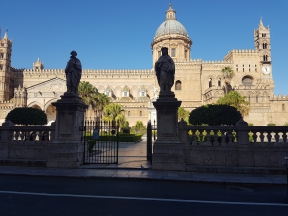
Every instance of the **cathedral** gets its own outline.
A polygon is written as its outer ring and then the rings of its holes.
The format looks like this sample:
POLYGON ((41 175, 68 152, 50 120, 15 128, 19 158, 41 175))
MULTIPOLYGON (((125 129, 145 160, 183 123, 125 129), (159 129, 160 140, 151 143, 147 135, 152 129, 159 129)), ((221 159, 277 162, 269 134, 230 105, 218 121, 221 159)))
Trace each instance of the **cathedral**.
MULTIPOLYGON (((254 39, 254 50, 232 50, 220 61, 203 61, 199 59, 191 59, 191 47, 193 43, 186 29, 176 18, 176 12, 170 4, 166 14, 166 19, 158 28, 151 44, 153 65, 161 55, 161 47, 168 47, 169 55, 173 58, 175 65, 175 81, 172 89, 177 99, 182 101, 181 107, 190 111, 202 105, 216 102, 219 98, 224 96, 227 91, 227 82, 230 89, 236 90, 250 102, 250 110, 249 115, 245 116, 244 120, 254 125, 266 125, 271 122, 279 126, 284 125, 288 116, 288 96, 274 96, 274 83, 272 75, 272 68, 270 38, 270 28, 264 26, 261 18, 259 25, 250 40, 254 39), (228 80, 223 74, 222 69, 228 66, 234 70, 234 76, 228 80)), ((6 116, 12 108, 25 106, 37 108, 45 111, 50 122, 54 121, 56 117, 56 111, 52 103, 58 100, 66 90, 65 71, 61 69, 46 69, 39 58, 33 65, 33 69, 18 69, 11 66, 12 42, 6 32, 0 40, 0 121, 4 122, 6 116)), ((142 70, 111 70, 83 69, 81 81, 87 81, 97 88, 99 93, 103 93, 110 97, 112 102, 121 104, 125 110, 124 115, 132 127, 138 121, 142 121, 145 125, 149 119, 153 121, 157 117, 152 102, 157 99, 159 88, 155 74, 154 68, 142 70)), ((93 120, 96 115, 91 109, 86 112, 86 118, 93 120)))

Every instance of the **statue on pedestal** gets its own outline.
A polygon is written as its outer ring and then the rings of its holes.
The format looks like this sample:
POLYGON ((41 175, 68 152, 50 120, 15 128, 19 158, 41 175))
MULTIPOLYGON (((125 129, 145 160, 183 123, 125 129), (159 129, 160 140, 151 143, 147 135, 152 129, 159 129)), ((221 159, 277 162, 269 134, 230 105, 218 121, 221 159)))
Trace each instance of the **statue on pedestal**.
POLYGON ((158 82, 158 83, 160 87, 160 91, 169 92, 170 92, 172 87, 174 83, 175 71, 175 65, 173 60, 168 54, 168 48, 166 47, 162 47, 161 50, 162 51, 162 55, 155 64, 155 69, 158 82))
POLYGON ((80 82, 82 72, 82 68, 80 60, 77 57, 76 59, 77 54, 76 51, 73 51, 69 54, 71 54, 70 60, 69 60, 65 69, 66 79, 67 91, 65 92, 70 93, 78 94, 78 86, 80 82))

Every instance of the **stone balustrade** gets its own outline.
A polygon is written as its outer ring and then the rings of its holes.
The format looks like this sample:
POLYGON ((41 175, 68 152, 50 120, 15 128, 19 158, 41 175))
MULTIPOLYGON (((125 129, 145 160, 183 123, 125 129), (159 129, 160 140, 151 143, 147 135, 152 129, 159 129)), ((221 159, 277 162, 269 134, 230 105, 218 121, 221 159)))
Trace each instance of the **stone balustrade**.
POLYGON ((242 120, 234 126, 188 126, 184 121, 180 121, 178 125, 179 138, 184 145, 184 156, 186 171, 209 172, 260 173, 284 173, 283 162, 284 164, 284 158, 288 156, 288 145, 287 140, 288 126, 250 126, 242 120))
POLYGON ((4 126, 0 127, 0 134, 1 143, 12 142, 18 142, 23 143, 23 141, 44 142, 54 141, 55 127, 54 125, 51 126, 4 126))

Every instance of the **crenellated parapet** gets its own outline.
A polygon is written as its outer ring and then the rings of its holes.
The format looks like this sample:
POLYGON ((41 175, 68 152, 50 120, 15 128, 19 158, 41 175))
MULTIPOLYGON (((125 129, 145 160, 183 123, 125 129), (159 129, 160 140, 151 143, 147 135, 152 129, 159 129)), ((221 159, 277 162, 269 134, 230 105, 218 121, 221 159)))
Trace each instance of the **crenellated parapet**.
MULTIPOLYGON (((82 75, 87 76, 91 75, 96 76, 107 76, 120 75, 118 76, 125 75, 134 75, 138 76, 145 75, 153 75, 155 74, 154 69, 83 69, 82 71, 82 75)), ((32 76, 38 77, 44 75, 49 76, 53 76, 51 75, 57 76, 57 75, 61 76, 65 75, 65 69, 44 69, 40 70, 40 69, 36 70, 32 69, 13 69, 12 71, 16 77, 19 76, 27 76, 34 77, 32 76)))
POLYGON ((273 97, 269 100, 276 101, 288 101, 288 95, 273 95, 273 97))
POLYGON ((236 50, 232 49, 234 50, 229 51, 224 58, 224 60, 229 60, 231 59, 233 55, 240 56, 238 55, 243 56, 243 55, 246 56, 259 55, 259 51, 255 50, 236 50))

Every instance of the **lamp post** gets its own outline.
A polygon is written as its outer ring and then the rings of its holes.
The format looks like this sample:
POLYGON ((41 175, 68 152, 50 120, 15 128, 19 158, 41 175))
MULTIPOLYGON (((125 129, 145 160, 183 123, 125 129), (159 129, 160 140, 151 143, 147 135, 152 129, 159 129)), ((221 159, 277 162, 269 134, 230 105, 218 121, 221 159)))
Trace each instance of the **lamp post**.
POLYGON ((284 165, 286 169, 286 174, 287 180, 286 184, 287 182, 286 187, 286 201, 288 204, 288 157, 283 158, 285 159, 285 163, 282 164, 284 165))

